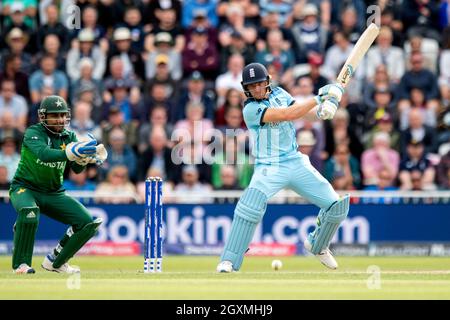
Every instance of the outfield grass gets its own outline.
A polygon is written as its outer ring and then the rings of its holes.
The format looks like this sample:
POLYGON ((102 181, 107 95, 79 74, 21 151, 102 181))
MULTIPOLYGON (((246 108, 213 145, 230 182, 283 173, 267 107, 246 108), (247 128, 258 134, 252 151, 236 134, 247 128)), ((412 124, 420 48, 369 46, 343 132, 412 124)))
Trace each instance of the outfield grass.
POLYGON ((271 269, 272 258, 246 257, 241 272, 230 274, 218 274, 214 272, 219 257, 201 257, 171 256, 164 258, 164 272, 160 274, 143 274, 142 269, 143 257, 76 257, 70 262, 81 267, 82 272, 79 277, 47 272, 39 267, 44 257, 38 256, 34 258, 33 264, 37 271, 35 275, 16 275, 11 272, 11 257, 0 257, 0 299, 195 299, 209 300, 214 299, 247 299, 251 300, 264 299, 450 299, 450 258, 428 257, 337 257, 341 267, 336 271, 326 269, 313 257, 296 257, 282 258, 283 268, 277 272, 271 269), (379 278, 375 273, 366 273, 368 269, 380 270, 379 278), (379 286, 374 282, 380 278, 379 286))

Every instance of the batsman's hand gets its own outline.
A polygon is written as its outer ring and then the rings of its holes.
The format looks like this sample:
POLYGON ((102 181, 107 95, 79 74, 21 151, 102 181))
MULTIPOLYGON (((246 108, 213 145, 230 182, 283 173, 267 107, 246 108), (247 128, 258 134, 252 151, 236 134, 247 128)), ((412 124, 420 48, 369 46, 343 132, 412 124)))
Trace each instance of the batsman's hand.
POLYGON ((336 112, 339 105, 339 102, 334 97, 330 97, 319 105, 317 109, 317 117, 321 119, 322 120, 328 120, 333 118, 336 112))
POLYGON ((343 94, 344 93, 344 89, 340 84, 336 83, 334 84, 329 84, 324 86, 319 89, 318 94, 319 99, 323 102, 331 97, 335 98, 338 102, 340 102, 343 94))

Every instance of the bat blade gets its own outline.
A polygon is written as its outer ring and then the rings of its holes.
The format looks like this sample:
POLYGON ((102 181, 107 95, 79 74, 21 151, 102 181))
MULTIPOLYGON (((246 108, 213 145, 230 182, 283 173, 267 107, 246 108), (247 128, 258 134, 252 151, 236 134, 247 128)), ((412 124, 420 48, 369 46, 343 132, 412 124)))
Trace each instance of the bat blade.
POLYGON ((345 88, 353 76, 356 69, 364 56, 378 35, 379 33, 379 27, 373 22, 363 33, 358 40, 346 61, 337 78, 337 82, 341 84, 345 88))

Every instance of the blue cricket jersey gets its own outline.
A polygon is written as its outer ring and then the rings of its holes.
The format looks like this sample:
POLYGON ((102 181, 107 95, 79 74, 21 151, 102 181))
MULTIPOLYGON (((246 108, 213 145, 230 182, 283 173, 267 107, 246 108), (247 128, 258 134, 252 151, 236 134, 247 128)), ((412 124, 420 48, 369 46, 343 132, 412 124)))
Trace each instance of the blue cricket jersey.
POLYGON ((261 100, 250 98, 245 101, 243 112, 244 120, 250 132, 250 136, 252 149, 252 153, 255 158, 255 163, 270 164, 277 163, 292 159, 300 156, 297 150, 296 131, 293 122, 288 121, 273 123, 263 123, 262 118, 268 108, 286 108, 292 105, 295 101, 292 96, 280 87, 276 87, 272 91, 267 99, 261 100))

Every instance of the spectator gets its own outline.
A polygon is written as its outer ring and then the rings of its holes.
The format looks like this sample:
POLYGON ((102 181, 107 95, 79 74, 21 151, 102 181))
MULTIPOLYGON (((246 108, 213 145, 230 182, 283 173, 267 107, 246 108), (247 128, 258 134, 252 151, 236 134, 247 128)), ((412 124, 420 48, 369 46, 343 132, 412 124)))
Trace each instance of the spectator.
POLYGON ((389 135, 385 132, 376 132, 373 137, 373 147, 363 152, 361 159, 361 167, 363 175, 363 183, 365 186, 378 185, 380 172, 384 170, 388 173, 392 183, 396 178, 398 173, 398 169, 400 161, 400 157, 398 152, 390 148, 390 143, 391 143, 389 135))
POLYGON ((49 35, 56 35, 58 38, 61 45, 61 51, 66 52, 69 47, 69 31, 59 20, 59 14, 57 5, 53 4, 49 4, 45 9, 47 21, 43 24, 41 20, 41 26, 37 30, 37 46, 40 52, 43 50, 44 44, 44 39, 49 35))
POLYGON ((198 28, 202 28, 206 30, 208 37, 208 41, 211 46, 216 47, 219 45, 218 40, 218 29, 212 26, 206 11, 202 9, 194 11, 194 18, 190 26, 186 28, 184 33, 185 35, 186 42, 190 42, 192 38, 192 32, 198 28))
POLYGON ((145 122, 148 121, 152 108, 158 105, 160 106, 164 106, 170 119, 170 123, 173 123, 175 121, 177 112, 176 106, 173 101, 174 97, 170 96, 170 90, 167 85, 163 82, 155 81, 152 85, 147 88, 148 92, 145 93, 145 98, 144 103, 141 110, 141 122, 145 122))
POLYGON ((364 149, 369 149, 373 147, 373 139, 376 133, 380 132, 384 132, 388 134, 390 138, 390 148, 391 148, 398 152, 400 151, 400 134, 394 126, 393 120, 389 113, 384 113, 377 121, 375 126, 363 136, 364 145, 364 149))
POLYGON ((228 65, 228 72, 222 74, 217 77, 215 85, 215 89, 217 94, 217 104, 220 105, 224 104, 226 93, 230 89, 242 90, 241 84, 242 78, 242 71, 244 67, 244 58, 239 54, 234 54, 229 58, 228 65))
POLYGON ((233 33, 239 33, 242 37, 246 43, 251 45, 255 43, 257 36, 257 31, 255 26, 251 23, 245 19, 245 13, 243 7, 238 4, 230 4, 227 9, 226 14, 226 21, 221 24, 219 31, 219 42, 221 47, 228 47, 231 43, 231 37, 233 33))
POLYGON ((40 102, 44 96, 53 94, 58 95, 67 100, 68 88, 68 80, 66 76, 63 72, 56 70, 56 62, 54 58, 46 54, 41 60, 40 64, 40 68, 32 74, 29 81, 29 85, 31 93, 31 100, 34 105, 40 102))
POLYGON ((177 101, 179 97, 180 92, 179 88, 180 84, 177 80, 173 79, 171 75, 171 71, 169 70, 170 58, 164 54, 160 54, 155 58, 155 62, 156 66, 155 71, 153 78, 147 80, 146 85, 147 89, 146 90, 147 92, 153 89, 155 85, 161 85, 165 87, 164 90, 165 91, 164 100, 173 101, 177 101))
POLYGON ((176 81, 180 80, 183 74, 182 66, 181 61, 181 56, 180 52, 176 50, 173 46, 173 40, 171 34, 167 32, 161 32, 156 35, 154 40, 155 48, 148 55, 145 63, 146 67, 146 79, 151 79, 155 77, 157 67, 162 63, 166 65, 170 73, 171 78, 176 81))
POLYGON ((172 161, 171 156, 171 150, 168 146, 168 140, 164 128, 161 126, 156 126, 152 128, 151 133, 147 136, 148 146, 139 158, 138 175, 138 181, 145 181, 147 171, 151 168, 157 169, 160 173, 159 177, 160 177, 165 181, 169 181, 173 183, 175 179, 174 175, 176 170, 175 165, 172 161))
POLYGON ((209 80, 215 79, 219 64, 219 56, 216 47, 212 45, 208 38, 208 34, 206 29, 202 27, 198 27, 192 31, 191 39, 187 43, 185 48, 182 53, 182 61, 184 73, 187 75, 195 71, 199 71, 209 80))
POLYGON ((27 103, 25 99, 21 96, 16 93, 15 89, 15 85, 14 81, 10 80, 5 80, 1 83, 0 102, 0 117, 2 117, 5 112, 12 112, 16 126, 21 132, 24 132, 27 123, 28 109, 27 103))
POLYGON ((6 56, 5 60, 4 67, 0 73, 0 84, 6 79, 14 81, 17 94, 21 95, 28 101, 30 100, 30 96, 28 79, 28 75, 21 71, 20 72, 21 61, 19 57, 12 54, 7 56, 6 56))
POLYGON ((311 3, 307 3, 301 12, 302 20, 293 24, 292 32, 296 46, 295 54, 296 54, 296 63, 306 63, 312 56, 323 55, 327 46, 328 38, 329 38, 328 31, 320 24, 319 17, 319 13, 317 7, 311 3))
MULTIPOLYGON (((0 164, 0 190, 4 191, 8 191, 10 187, 10 182, 8 179, 8 169, 6 165, 0 164)), ((0 198, 0 203, 4 203, 5 202, 5 198, 1 197, 0 198)))
POLYGON ((3 39, 5 39, 8 48, 2 50, 0 57, 0 64, 4 66, 4 61, 8 55, 12 54, 20 58, 20 71, 21 71, 28 75, 32 73, 34 61, 33 60, 32 55, 24 50, 29 40, 29 36, 25 33, 19 28, 13 28, 6 35, 3 39))
MULTIPOLYGON (((226 113, 229 108, 235 108, 241 110, 242 115, 243 103, 243 95, 241 89, 236 89, 230 88, 232 89, 228 89, 225 95, 225 100, 223 104, 216 110, 215 121, 215 126, 218 127, 222 126, 226 126, 230 123, 224 118, 226 113)), ((240 127, 244 128, 246 124, 242 120, 240 127)))
POLYGON ((168 2, 164 1, 150 1, 146 7, 145 6, 143 17, 146 28, 150 29, 155 27, 162 21, 161 15, 167 10, 173 10, 174 16, 173 21, 177 22, 181 21, 182 4, 180 0, 175 0, 168 2))
MULTIPOLYGON (((295 58, 293 53, 291 49, 285 49, 283 46, 283 35, 281 31, 276 29, 274 30, 270 30, 267 34, 267 47, 263 50, 256 53, 255 57, 255 61, 260 63, 266 66, 273 65, 276 74, 280 77, 287 71, 292 68, 295 63, 295 58)), ((269 73, 273 75, 274 73, 269 73)))
POLYGON ((396 123, 397 117, 397 111, 393 99, 393 94, 386 85, 379 84, 378 86, 374 88, 373 97, 373 102, 371 101, 365 113, 365 129, 371 130, 384 115, 389 115, 396 123))
POLYGON ((349 153, 348 146, 344 145, 337 145, 332 157, 326 161, 324 171, 324 177, 334 185, 332 186, 340 190, 354 190, 355 188, 359 188, 361 183, 360 168, 358 160, 349 153))
MULTIPOLYGON (((145 48, 147 52, 152 52, 155 50, 156 42, 156 35, 160 33, 167 33, 171 35, 172 43, 171 43, 175 51, 180 54, 185 46, 186 41, 185 37, 182 32, 182 29, 177 18, 177 10, 173 7, 162 7, 155 11, 155 13, 157 20, 151 32, 146 36, 145 41, 145 48)), ((153 24, 155 21, 150 20, 153 24)), ((172 1, 172 4, 177 3, 172 1)))
POLYGON ((113 106, 109 111, 108 119, 102 126, 102 140, 106 142, 109 141, 109 137, 113 130, 118 129, 125 132, 126 142, 127 145, 133 148, 137 145, 136 136, 137 138, 137 127, 136 123, 132 122, 126 123, 124 119, 124 114, 122 110, 117 106, 113 106))
MULTIPOLYGON (((214 186, 216 185, 213 185, 215 190, 242 190, 242 187, 239 186, 236 178, 236 174, 235 167, 234 167, 230 165, 224 165, 220 167, 220 185, 214 186)), ((216 203, 217 201, 219 199, 216 199, 216 203)))
POLYGON ((17 153, 17 148, 15 140, 13 137, 4 137, 1 142, 0 155, 0 164, 5 165, 8 170, 8 181, 11 182, 13 178, 17 168, 20 160, 20 156, 18 152, 17 153))
POLYGON ((391 29, 387 27, 382 27, 376 41, 377 44, 368 51, 367 56, 367 76, 370 80, 374 78, 376 70, 379 65, 384 65, 387 69, 388 74, 390 79, 396 83, 399 82, 405 71, 404 58, 403 51, 399 48, 392 46, 393 36, 391 29))
POLYGON ((108 66, 110 60, 114 57, 118 56, 122 60, 123 64, 123 77, 128 75, 137 77, 140 79, 145 79, 145 66, 141 57, 141 53, 132 48, 131 44, 132 42, 131 34, 130 30, 124 27, 120 27, 115 29, 113 35, 113 43, 109 51, 108 56, 108 66))
POLYGON ((115 56, 110 59, 109 66, 110 76, 106 77, 103 82, 105 89, 103 96, 103 101, 108 103, 112 101, 112 96, 110 91, 116 84, 118 80, 124 82, 126 87, 130 88, 130 100, 133 104, 137 104, 141 98, 140 97, 141 93, 140 92, 139 84, 136 80, 134 74, 127 73, 125 69, 123 60, 119 56, 115 56))
MULTIPOLYGON (((63 181, 63 188, 68 191, 96 191, 96 184, 88 180, 88 171, 84 170, 79 173, 75 173, 73 170, 70 170, 69 175, 69 179, 63 181)), ((79 201, 85 205, 89 205, 93 204, 93 200, 90 196, 85 198, 78 198, 79 201)))
POLYGON ((440 40, 439 29, 439 7, 437 1, 419 0, 413 0, 411 1, 404 1, 401 9, 403 26, 408 35, 414 35, 419 34, 425 37, 436 39, 438 41, 440 40))
POLYGON ((400 171, 399 175, 400 187, 401 190, 434 190, 436 187, 434 183, 435 177, 435 170, 432 166, 430 160, 427 159, 423 141, 412 139, 408 142, 407 149, 407 154, 404 160, 401 161, 400 166, 400 171))
POLYGON ((222 175, 222 167, 227 166, 233 168, 234 174, 237 181, 238 189, 244 189, 249 185, 253 172, 253 166, 248 155, 245 152, 243 148, 243 144, 236 141, 234 137, 227 137, 224 141, 223 146, 223 150, 218 151, 214 157, 214 161, 211 167, 211 181, 214 188, 218 189, 223 186, 222 175))
POLYGON ((144 42, 145 34, 144 25, 142 21, 142 17, 141 12, 138 7, 128 6, 125 10, 124 19, 124 23, 120 24, 119 23, 119 27, 123 27, 127 28, 130 32, 132 41, 131 44, 132 49, 138 52, 142 52, 144 48, 144 42))
POLYGON ((230 6, 240 6, 243 10, 246 20, 253 21, 257 21, 259 18, 259 12, 260 12, 258 3, 252 0, 225 0, 219 2, 217 8, 217 13, 220 19, 224 19, 227 13, 230 6))
POLYGON ((435 128, 437 124, 437 116, 434 110, 426 107, 425 94, 421 88, 412 88, 410 92, 409 106, 403 108, 400 114, 400 129, 404 130, 408 127, 409 115, 410 111, 414 109, 419 111, 422 115, 424 120, 424 124, 432 128, 435 128))
POLYGON ((110 169, 108 173, 105 181, 100 183, 95 191, 95 198, 97 203, 115 204, 128 204, 136 202, 136 189, 134 185, 129 181, 128 170, 126 165, 116 165, 110 169))
POLYGON ((73 48, 68 52, 67 59, 67 73, 73 83, 81 77, 80 67, 80 63, 83 58, 89 58, 92 60, 93 64, 92 78, 96 80, 102 79, 105 71, 106 65, 106 53, 99 46, 95 45, 95 36, 94 32, 90 29, 83 29, 79 32, 78 37, 79 45, 73 48))
POLYGON ((37 1, 35 0, 24 1, 10 0, 3 0, 3 13, 6 17, 4 23, 5 27, 17 24, 19 20, 22 24, 31 30, 35 28, 37 11, 37 1))
POLYGON ((4 111, 0 117, 0 141, 7 137, 11 137, 14 139, 17 146, 17 150, 20 150, 20 146, 22 141, 23 135, 22 131, 21 131, 17 128, 18 124, 14 118, 14 114, 10 111, 4 111))
POLYGON ((313 130, 306 129, 302 129, 297 132, 297 140, 298 150, 303 154, 308 156, 310 161, 314 168, 315 168, 320 172, 322 172, 323 162, 320 156, 320 150, 316 147, 318 146, 316 138, 315 138, 313 130))
POLYGON ((450 189, 450 150, 443 156, 442 156, 440 161, 437 167, 436 172, 437 182, 439 189, 443 190, 447 190, 450 189))
POLYGON ((82 29, 75 29, 74 37, 77 37, 79 32, 84 29, 89 29, 93 31, 95 36, 95 43, 100 45, 101 47, 106 48, 107 46, 107 40, 105 39, 106 31, 104 27, 98 23, 99 14, 98 9, 99 8, 92 5, 88 5, 83 8, 81 18, 81 25, 82 29))
MULTIPOLYGON (((232 136, 236 138, 238 142, 242 144, 246 144, 248 136, 248 132, 244 131, 243 122, 243 118, 242 107, 238 106, 229 106, 225 111, 225 125, 216 127, 216 128, 220 130, 223 136, 223 137, 227 137, 232 136)), ((245 122, 244 125, 245 127, 245 122)))
POLYGON ((79 141, 80 140, 89 140, 88 134, 92 134, 98 141, 102 141, 101 131, 100 127, 94 122, 91 116, 92 112, 92 106, 88 103, 81 101, 75 103, 73 110, 73 117, 70 123, 70 130, 74 131, 79 141))
MULTIPOLYGON (((151 109, 150 116, 148 121, 142 123, 139 129, 138 148, 138 152, 142 153, 149 147, 148 140, 152 131, 156 127, 160 127, 164 128, 166 135, 166 139, 171 137, 173 129, 173 125, 168 122, 168 116, 166 108, 162 105, 157 104, 151 109)), ((168 145, 170 145, 170 141, 167 141, 168 145)))
POLYGON ((233 32, 230 36, 230 42, 228 46, 221 48, 220 53, 220 72, 227 72, 228 62, 230 57, 235 54, 240 54, 244 59, 244 64, 247 65, 253 61, 254 53, 254 49, 253 45, 250 45, 246 43, 241 33, 237 32, 233 32))
POLYGON ((319 89, 329 83, 328 79, 322 75, 321 71, 321 67, 323 63, 323 56, 321 55, 314 55, 314 54, 309 57, 308 62, 310 68, 309 75, 313 83, 314 87, 313 92, 318 92, 319 89))
MULTIPOLYGON (((376 103, 374 99, 376 91, 389 91, 390 95, 389 104, 388 102, 389 108, 394 108, 397 103, 397 93, 396 91, 397 85, 392 82, 388 74, 386 66, 380 63, 375 69, 375 73, 373 79, 369 80, 367 84, 364 87, 363 94, 363 98, 361 102, 363 102, 365 106, 371 109, 376 109, 376 103)), ((395 115, 397 112, 395 110, 395 115)))
POLYGON ((132 181, 136 181, 137 175, 137 160, 134 152, 130 146, 126 142, 126 137, 125 132, 119 128, 115 128, 111 130, 108 138, 107 145, 108 157, 107 159, 100 168, 100 169, 104 177, 114 166, 126 166, 128 169, 127 174, 127 178, 131 179, 132 181))
POLYGON ((131 98, 130 91, 131 89, 128 85, 128 83, 122 80, 117 80, 109 89, 112 95, 112 99, 108 102, 105 102, 102 107, 103 111, 103 120, 107 119, 110 109, 114 107, 118 107, 123 113, 125 123, 133 122, 137 123, 140 117, 139 112, 141 106, 138 104, 134 104, 131 98))
POLYGON ((215 104, 214 100, 206 89, 205 79, 201 73, 195 70, 190 76, 187 83, 187 90, 184 90, 178 102, 177 109, 177 113, 174 120, 184 119, 186 116, 185 110, 187 105, 192 102, 201 102, 205 108, 204 113, 205 111, 204 117, 211 120, 214 119, 215 104))
POLYGON ((405 130, 401 131, 401 139, 400 143, 401 149, 401 155, 405 156, 407 152, 407 146, 409 141, 413 140, 418 141, 422 141, 424 145, 425 149, 425 153, 432 153, 436 151, 436 137, 435 130, 425 125, 423 115, 421 111, 417 109, 412 109, 409 114, 409 127, 405 130))
POLYGON ((43 56, 47 55, 51 56, 55 59, 56 63, 56 69, 65 73, 66 69, 66 52, 61 50, 61 44, 59 39, 57 35, 53 34, 48 34, 43 40, 43 47, 35 56, 35 61, 40 61, 43 56))
MULTIPOLYGON (((19 2, 11 3, 11 6, 9 6, 4 3, 6 1, 2 1, 4 5, 4 11, 3 13, 5 17, 4 26, 4 32, 1 39, 5 39, 5 37, 11 30, 15 29, 19 29, 31 39, 28 44, 26 51, 31 53, 36 51, 35 41, 36 42, 33 30, 33 28, 28 19, 25 7, 23 3, 19 2)), ((26 10, 33 10, 32 8, 26 10)), ((10 1, 12 0, 5 0, 10 1)))
POLYGON ((419 35, 412 35, 409 40, 405 42, 404 49, 404 54, 406 62, 406 69, 410 71, 412 67, 411 62, 411 55, 416 52, 421 52, 423 59, 423 67, 431 72, 435 75, 437 75, 438 60, 439 52, 439 42, 433 39, 428 38, 424 38, 419 35))
POLYGON ((365 4, 363 0, 350 0, 346 1, 336 0, 329 0, 330 12, 330 19, 331 29, 339 27, 342 16, 344 11, 349 7, 354 9, 356 14, 357 20, 356 24, 359 29, 363 28, 366 21, 365 20, 366 8, 365 4))
POLYGON ((183 166, 182 173, 182 181, 174 187, 174 191, 179 194, 176 200, 181 203, 191 204, 211 203, 213 199, 208 196, 212 188, 207 184, 199 182, 199 174, 198 170, 195 166, 191 165, 183 166), (185 196, 181 196, 182 193, 185 196))
POLYGON ((363 151, 363 147, 358 136, 349 128, 349 114, 347 110, 339 108, 331 122, 332 123, 326 122, 325 125, 326 142, 325 149, 326 153, 331 156, 334 152, 337 145, 343 144, 349 146, 350 154, 359 160, 363 151))
POLYGON ((71 99, 72 103, 79 101, 83 101, 91 104, 94 110, 93 115, 94 121, 99 124, 102 114, 101 109, 102 103, 103 81, 97 80, 93 78, 93 62, 90 58, 86 57, 79 60, 80 78, 72 83, 70 93, 71 91, 71 99))
POLYGON ((410 107, 411 90, 414 88, 421 88, 425 94, 426 108, 432 111, 436 114, 439 108, 439 90, 436 76, 430 71, 423 68, 423 58, 421 52, 415 52, 411 54, 411 59, 412 69, 406 72, 401 79, 398 90, 400 99, 398 106, 399 112, 401 113, 410 107))

